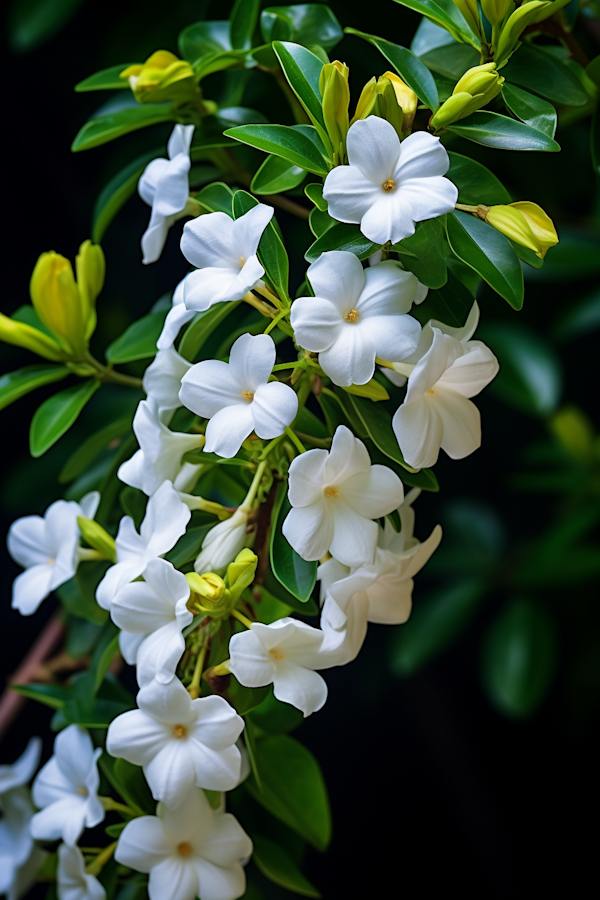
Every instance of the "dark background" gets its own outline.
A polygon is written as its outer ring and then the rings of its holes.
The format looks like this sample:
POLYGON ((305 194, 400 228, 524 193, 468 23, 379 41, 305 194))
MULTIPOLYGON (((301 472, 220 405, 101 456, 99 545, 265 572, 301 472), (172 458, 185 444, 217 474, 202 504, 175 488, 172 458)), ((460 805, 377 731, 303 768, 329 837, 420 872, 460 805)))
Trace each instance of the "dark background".
MULTIPOLYGON (((372 625, 361 659, 349 667, 326 673, 331 698, 324 710, 309 719, 297 734, 319 758, 331 793, 335 838, 325 857, 312 852, 305 871, 327 898, 397 894, 417 899, 451 887, 468 896, 536 895, 564 881, 570 896, 584 896, 596 849, 598 726, 596 694, 581 709, 558 677, 543 708, 530 720, 514 722, 492 709, 478 678, 479 637, 500 602, 492 593, 458 641, 424 670, 404 681, 390 677, 386 662, 387 630, 372 625)), ((2 311, 8 314, 28 300, 28 278, 40 252, 51 248, 73 259, 80 243, 89 236, 91 210, 99 190, 116 171, 150 146, 144 131, 91 151, 73 155, 68 146, 83 121, 104 101, 104 94, 74 94, 72 85, 96 70, 118 63, 142 60, 158 47, 175 51, 178 30, 198 18, 226 18, 230 3, 179 1, 159 4, 140 0, 90 0, 54 38, 28 54, 5 49, 3 90, 6 130, 2 188, 4 222, 2 311)), ((545 521, 552 501, 510 491, 507 478, 525 442, 545 435, 544 426, 484 395, 479 402, 484 424, 484 446, 475 456, 453 464, 444 456, 436 468, 443 493, 422 496, 417 507, 417 536, 424 539, 454 497, 490 504, 501 511, 511 542, 534 537, 545 521)), ((452 145, 484 162, 503 179, 515 197, 539 201, 557 221, 558 230, 592 226, 598 194, 588 154, 588 121, 558 131, 563 154, 521 154, 452 145)), ((149 211, 136 196, 125 206, 103 241, 108 267, 106 286, 99 302, 99 327, 93 342, 99 351, 175 283, 186 271, 174 233, 159 264, 142 267, 138 245, 149 211)), ((43 510, 63 492, 55 475, 78 438, 67 436, 38 462, 28 459, 28 421, 45 393, 42 389, 2 412, 2 536, 14 517, 43 510)), ((517 315, 487 288, 479 297, 484 321, 519 317, 542 335, 551 331, 561 311, 593 288, 592 281, 531 281, 524 311, 517 315)), ((5 674, 13 672, 54 608, 50 598, 31 619, 10 610, 10 583, 19 570, 2 551, 1 660, 5 674)), ((340 21, 409 46, 419 17, 388 0, 375 3, 331 2, 340 21)), ((566 394, 598 422, 596 333, 561 348, 566 394)), ((367 79, 388 67, 374 49, 347 36, 331 55, 350 63, 353 102, 367 79)), ((2 762, 13 761, 31 734, 47 732, 48 712, 30 702, 0 749, 2 762)), ((289 120, 282 98, 271 90, 268 101, 246 97, 244 104, 262 109, 272 122, 289 120)), ((24 352, 2 345, 2 372, 33 362, 24 352)), ((309 244, 308 227, 278 211, 283 230, 309 244)), ((172 125, 153 127, 153 146, 164 144, 172 125)), ((302 281, 303 265, 299 252, 291 280, 302 281)), ((597 53, 586 30, 581 38, 591 55, 597 53)), ((415 603, 427 583, 427 575, 417 581, 415 603)), ((202 86, 211 98, 209 77, 202 86)))

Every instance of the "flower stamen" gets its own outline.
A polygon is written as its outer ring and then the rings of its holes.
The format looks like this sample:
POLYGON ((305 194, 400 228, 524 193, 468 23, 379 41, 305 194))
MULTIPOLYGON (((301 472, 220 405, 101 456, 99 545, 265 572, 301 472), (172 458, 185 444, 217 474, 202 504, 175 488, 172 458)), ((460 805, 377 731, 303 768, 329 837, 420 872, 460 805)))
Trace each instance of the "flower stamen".
POLYGON ((327 497, 334 498, 334 499, 339 497, 339 490, 335 487, 331 486, 327 486, 324 490, 324 495, 327 497))
POLYGON ((242 390, 242 395, 246 400, 251 401, 254 399, 254 393, 244 390, 243 392, 242 390))
POLYGON ((358 320, 359 316, 359 312, 355 309, 350 309, 343 312, 343 317, 344 321, 350 323, 354 323, 358 320))
POLYGON ((395 183, 394 179, 387 179, 382 185, 383 190, 386 192, 390 192, 394 189, 395 185, 395 183))
POLYGON ((185 738, 187 735, 187 728, 182 725, 176 725, 173 729, 173 733, 176 738, 181 739, 185 738))
POLYGON ((192 845, 188 842, 181 842, 177 847, 177 851, 180 856, 186 857, 192 854, 193 850, 192 845))

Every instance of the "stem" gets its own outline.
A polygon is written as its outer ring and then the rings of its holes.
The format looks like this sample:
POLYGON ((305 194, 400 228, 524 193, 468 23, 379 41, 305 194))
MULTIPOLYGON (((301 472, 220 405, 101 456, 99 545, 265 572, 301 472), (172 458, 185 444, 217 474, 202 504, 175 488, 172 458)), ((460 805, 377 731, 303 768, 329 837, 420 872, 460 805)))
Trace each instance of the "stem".
POLYGON ((287 313, 287 309, 282 309, 268 325, 264 331, 264 334, 269 334, 275 327, 279 322, 287 313))
POLYGON ((88 548, 82 548, 80 547, 78 551, 79 560, 82 561, 100 560, 107 559, 100 551, 94 549, 88 548))
POLYGON ((249 619, 236 609, 235 608, 231 610, 230 615, 231 615, 243 624, 246 628, 251 629, 253 623, 249 619))
POLYGON ((478 207, 476 206, 461 204, 458 203, 454 205, 456 209, 474 214, 477 214, 478 207))
POLYGON ((120 803, 109 797, 99 796, 98 798, 106 811, 114 811, 122 813, 130 817, 135 817, 135 811, 128 806, 120 803))
POLYGON ((133 387, 142 388, 142 379, 130 376, 117 372, 110 368, 105 366, 93 357, 90 353, 85 353, 85 361, 96 370, 98 380, 105 382, 111 382, 118 383, 133 387))
POLYGON ((300 453, 306 452, 306 449, 298 438, 294 432, 289 426, 285 426, 285 432, 287 436, 288 436, 300 453))
POLYGON ((278 207, 296 216, 305 220, 308 220, 311 211, 287 197, 279 195, 265 195, 261 198, 266 202, 278 207))
POLYGON ((377 365, 384 367, 391 368, 389 369, 394 369, 394 365, 393 362, 392 362, 376 357, 375 361, 377 365))
POLYGON ((95 876, 99 874, 103 867, 112 857, 116 849, 118 841, 115 841, 104 849, 86 869, 87 874, 95 875, 95 876))
POLYGON ((284 435, 279 435, 279 436, 271 440, 263 450, 260 455, 259 458, 260 461, 264 460, 275 446, 281 441, 284 435))
POLYGON ((303 442, 310 443, 316 447, 328 449, 331 448, 332 438, 318 438, 300 431, 297 431, 296 434, 303 442))
POLYGON ((260 313, 266 317, 273 318, 277 315, 277 310, 268 306, 267 304, 260 300, 249 290, 242 299, 247 303, 257 309, 260 313))
POLYGON ((249 511, 256 495, 261 480, 267 464, 267 460, 263 459, 259 464, 248 492, 244 501, 239 509, 249 511))
POLYGON ((187 689, 192 699, 197 699, 201 693, 201 678, 205 660, 207 649, 206 643, 200 649, 197 658, 192 680, 187 689))

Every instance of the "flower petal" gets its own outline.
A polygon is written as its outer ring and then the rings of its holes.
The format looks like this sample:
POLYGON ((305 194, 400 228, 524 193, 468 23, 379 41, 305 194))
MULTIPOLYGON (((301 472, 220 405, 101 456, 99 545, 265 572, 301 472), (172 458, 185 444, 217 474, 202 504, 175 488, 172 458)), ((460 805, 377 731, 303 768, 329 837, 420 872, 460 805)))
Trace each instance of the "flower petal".
MULTIPOLYGON (((373 342, 377 356, 386 360, 399 361, 404 359, 415 351, 419 343, 421 332, 420 323, 410 315, 397 315, 393 316, 385 315, 366 319, 363 324, 363 328, 373 342)), ((387 369, 388 373, 394 371, 387 369)))
POLYGON ((190 729, 191 737, 214 750, 223 750, 230 746, 234 745, 244 728, 244 721, 227 702, 224 698, 217 696, 199 697, 192 701, 192 709, 197 715, 196 723, 190 729))
POLYGON ((50 564, 41 564, 32 566, 17 576, 13 582, 11 606, 23 615, 31 615, 36 612, 40 604, 50 593, 54 567, 50 564))
POLYGON ((33 515, 22 517, 13 522, 8 530, 7 543, 8 550, 13 559, 23 567, 29 567, 41 564, 46 564, 49 554, 49 550, 46 532, 46 524, 42 516, 33 515))
POLYGON ((153 204, 153 209, 160 215, 167 217, 181 212, 186 205, 189 195, 189 188, 188 175, 191 165, 189 156, 182 154, 178 154, 168 162, 156 186, 153 204))
MULTIPOLYGON (((194 863, 199 879, 199 895, 204 900, 231 900, 242 896, 246 890, 246 878, 244 870, 239 863, 235 863, 225 868, 214 864, 204 859, 195 859, 194 863)), ((182 896, 181 900, 188 900, 182 896)))
POLYGON ((316 672, 291 662, 282 659, 275 667, 276 672, 273 684, 273 692, 276 698, 282 702, 288 703, 302 711, 305 717, 322 708, 327 700, 327 685, 322 676, 316 672))
POLYGON ((365 283, 365 272, 359 259, 353 253, 345 251, 329 251, 321 254, 317 261, 311 264, 306 272, 316 296, 325 298, 335 305, 340 315, 346 310, 355 306, 358 302, 365 283))
POLYGON ((305 507, 296 507, 291 509, 283 523, 282 530, 283 534, 296 552, 304 559, 308 561, 318 560, 329 551, 333 536, 333 522, 330 516, 326 514, 324 501, 319 502, 305 507))
POLYGON ((179 154, 189 155, 191 143, 195 126, 193 125, 186 125, 176 124, 173 129, 168 141, 167 148, 169 159, 173 159, 179 154))
POLYGON ((498 360, 487 346, 479 341, 470 341, 466 344, 464 355, 455 360, 452 366, 444 372, 438 384, 468 398, 475 396, 489 384, 497 374, 499 370, 498 360))
POLYGON ((276 360, 276 350, 274 342, 270 335, 263 334, 255 335, 245 333, 235 341, 230 350, 229 367, 231 374, 242 390, 254 393, 260 385, 266 384, 271 373, 276 360))
POLYGON ((228 867, 239 860, 247 858, 252 852, 252 842, 235 817, 227 813, 215 815, 210 832, 202 842, 201 854, 203 858, 221 867, 228 867))
POLYGON ((354 567, 371 564, 374 560, 378 534, 378 527, 376 523, 356 512, 352 507, 338 499, 332 501, 332 516, 334 520, 334 535, 329 548, 330 554, 346 565, 354 567))
POLYGON ((138 709, 123 713, 115 718, 110 724, 107 734, 106 749, 111 756, 122 758, 135 765, 142 766, 148 765, 151 761, 167 744, 173 737, 169 728, 147 713, 138 709))
POLYGON ((412 207, 408 197, 400 185, 388 194, 382 191, 379 198, 362 217, 360 223, 360 230, 367 238, 379 244, 383 244, 389 241, 396 243, 415 233, 414 217, 412 207))
MULTIPOLYGON (((445 214, 453 210, 458 198, 458 190, 454 184, 446 178, 439 176, 428 178, 418 178, 402 181, 399 191, 399 195, 410 204, 414 221, 418 222, 445 214)), ((400 238, 393 238, 395 243, 400 238)))
POLYGON ((401 146, 399 138, 393 126, 385 120, 377 116, 370 116, 366 119, 357 120, 350 128, 347 137, 347 151, 350 165, 358 167, 366 177, 376 184, 381 185, 387 180, 393 177, 401 152, 401 146))
POLYGON ((415 468, 431 467, 437 462, 443 434, 443 424, 435 404, 431 403, 427 397, 423 397, 420 401, 402 404, 396 412, 392 420, 392 427, 405 461, 415 468))
POLYGON ((399 158, 395 176, 403 181, 407 179, 428 177, 445 175, 448 170, 450 163, 448 154, 439 137, 434 136, 424 131, 419 131, 413 133, 401 142, 399 158))
POLYGON ((288 495, 291 505, 295 507, 305 507, 321 501, 323 497, 323 490, 326 484, 325 477, 325 470, 330 455, 326 449, 313 449, 298 456, 292 461, 289 471, 289 484, 288 495))
POLYGON ((162 802, 171 809, 177 809, 185 799, 188 793, 195 783, 195 773, 190 748, 187 742, 174 738, 162 747, 144 767, 144 773, 154 799, 162 802))
POLYGON ((371 466, 368 471, 359 473, 344 482, 341 492, 343 501, 351 506, 355 511, 369 519, 374 519, 386 515, 399 506, 405 497, 401 480, 394 471, 386 466, 377 464, 371 466))
POLYGON ((196 786, 204 789, 218 791, 229 791, 236 787, 240 780, 241 766, 241 754, 238 748, 234 745, 219 750, 215 750, 190 737, 188 743, 194 768, 196 786))
POLYGON ((479 410, 472 401, 453 391, 444 389, 436 391, 435 407, 442 422, 443 428, 441 447, 452 459, 461 459, 469 455, 481 446, 481 422, 479 410))
POLYGON ((381 183, 374 184, 357 166, 341 165, 336 167, 330 171, 325 180, 323 188, 323 197, 328 203, 328 211, 330 216, 341 222, 350 223, 359 223, 366 213, 382 195, 381 183))
POLYGON ((365 285, 356 308, 360 313, 362 317, 395 316, 409 312, 418 290, 419 282, 415 275, 410 272, 403 270, 394 260, 387 260, 364 269, 365 285))
POLYGON ((343 326, 343 320, 338 309, 328 300, 321 297, 300 297, 292 304, 290 321, 298 343, 302 348, 315 352, 326 350, 335 342, 343 326))
POLYGON ((280 382, 272 382, 258 387, 250 407, 254 423, 254 431, 261 439, 271 439, 283 433, 286 426, 289 426, 296 416, 298 411, 298 400, 297 395, 291 387, 280 382))
POLYGON ((247 687, 260 687, 272 683, 274 675, 274 663, 258 634, 251 630, 232 635, 229 645, 230 659, 230 670, 241 684, 247 687))
POLYGON ((259 243, 263 233, 272 218, 274 211, 273 207, 260 203, 235 220, 232 227, 232 233, 234 245, 239 254, 247 259, 256 255, 259 243))
POLYGON ((161 820, 154 816, 143 816, 130 820, 125 826, 119 837, 117 847, 114 855, 117 862, 141 872, 147 873, 154 869, 166 858, 170 856, 174 849, 166 836, 161 820))
MULTIPOLYGON (((230 216, 223 212, 214 212, 200 216, 185 224, 181 240, 181 250, 187 261, 197 268, 225 269, 239 271, 241 265, 238 252, 234 242, 234 223, 230 216)), ((185 301, 188 308, 187 293, 184 292, 185 301)), ((186 287, 189 280, 189 275, 186 279, 186 287)))
POLYGON ((237 282, 239 275, 239 269, 220 267, 208 267, 191 273, 186 277, 184 287, 185 305, 188 310, 204 312, 216 303, 230 300, 241 299, 246 290, 237 290, 237 282))
POLYGON ((202 417, 210 418, 224 408, 241 402, 243 388, 230 365, 219 360, 206 360, 196 364, 184 375, 179 396, 184 406, 202 417))
POLYGON ((224 458, 232 458, 239 450, 243 442, 251 433, 254 427, 254 422, 251 409, 251 403, 243 402, 224 407, 211 418, 206 429, 206 442, 204 448, 205 452, 213 452, 224 458))
POLYGON ((319 364, 336 385, 343 386, 348 386, 352 384, 366 384, 373 376, 375 369, 376 348, 371 335, 361 327, 361 322, 355 323, 344 323, 336 340, 329 348, 319 354, 319 364))
POLYGON ((353 477, 356 473, 368 471, 371 464, 370 458, 364 443, 354 436, 350 429, 343 425, 339 425, 334 434, 330 451, 326 463, 324 476, 326 484, 340 484, 347 479, 353 477))

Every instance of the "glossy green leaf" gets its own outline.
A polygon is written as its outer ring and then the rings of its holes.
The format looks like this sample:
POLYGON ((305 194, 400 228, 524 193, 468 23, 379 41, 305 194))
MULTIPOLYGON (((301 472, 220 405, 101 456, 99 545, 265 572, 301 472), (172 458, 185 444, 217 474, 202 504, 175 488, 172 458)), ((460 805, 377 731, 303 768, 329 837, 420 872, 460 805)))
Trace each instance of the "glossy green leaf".
POLYGON ((278 485, 272 515, 270 554, 271 567, 275 576, 282 586, 301 602, 309 601, 316 582, 317 563, 303 560, 290 545, 282 532, 282 525, 291 508, 287 495, 287 483, 282 482, 278 485))
POLYGON ((228 129, 224 134, 236 140, 277 156, 281 157, 290 163, 318 175, 325 176, 328 171, 326 161, 311 139, 297 127, 271 124, 265 125, 246 125, 228 129))
POLYGON ((471 44, 479 50, 479 45, 476 39, 459 10, 450 0, 394 0, 402 5, 419 13, 438 25, 446 29, 456 40, 471 44))
POLYGON ((565 63, 541 47, 525 41, 502 70, 502 74, 510 84, 514 84, 540 95, 555 103, 577 106, 581 106, 588 102, 589 98, 581 83, 565 63))
POLYGON ((261 704, 265 699, 269 692, 270 686, 255 688, 249 688, 242 685, 232 676, 230 676, 230 683, 227 689, 226 694, 228 700, 239 715, 246 715, 261 704))
POLYGON ((410 618, 406 624, 396 628, 390 634, 388 649, 388 661, 391 672, 398 677, 405 677, 411 675, 423 667, 454 642, 471 621, 486 591, 486 584, 479 579, 467 578, 458 582, 447 584, 428 595, 418 597, 415 601, 410 618))
POLYGON ((303 46, 288 42, 274 41, 273 47, 288 83, 298 98, 312 122, 319 132, 326 148, 329 149, 329 140, 325 127, 319 87, 320 74, 324 63, 314 54, 303 46))
POLYGON ((93 678, 93 694, 97 693, 115 657, 119 650, 119 631, 112 621, 108 619, 104 626, 97 645, 93 654, 88 674, 93 678))
POLYGON ((86 122, 80 130, 72 143, 71 150, 75 152, 86 150, 99 146, 133 131, 152 125, 175 120, 172 104, 145 104, 99 117, 86 122))
POLYGON ((433 111, 437 109, 439 102, 438 91, 432 75, 423 62, 408 49, 379 37, 361 32, 351 28, 346 28, 346 33, 355 35, 362 38, 375 46, 395 69, 404 82, 412 89, 419 99, 423 103, 433 111))
POLYGON ((254 848, 252 858, 254 862, 262 873, 270 880, 282 887, 297 894, 320 899, 321 895, 302 873, 292 858, 286 850, 275 842, 261 836, 254 834, 253 839, 254 848))
MULTIPOLYGON (((114 776, 118 785, 117 789, 128 805, 132 805, 135 810, 153 814, 156 806, 141 768, 130 763, 123 759, 119 758, 113 761, 114 776)), ((105 759, 105 753, 101 759, 105 759)))
POLYGON ((560 227, 560 239, 558 244, 550 249, 544 260, 544 266, 539 270, 527 274, 531 280, 550 283, 570 283, 595 278, 600 274, 600 232, 596 229, 572 228, 568 224, 560 227))
POLYGON ((218 303, 203 312, 197 314, 184 333, 179 346, 179 353, 186 359, 193 362, 208 339, 220 323, 239 306, 240 301, 231 301, 227 303, 218 303))
POLYGON ((268 156, 256 172, 251 182, 250 189, 254 194, 263 195, 276 194, 290 190, 300 185, 306 176, 305 170, 288 162, 277 156, 268 156))
POLYGON ((222 182, 216 182, 205 187, 197 193, 195 199, 206 209, 211 212, 220 211, 224 212, 231 217, 233 217, 233 191, 229 186, 222 182))
POLYGON ((111 442, 121 443, 120 439, 130 432, 132 419, 131 415, 126 415, 109 423, 85 439, 67 460, 59 473, 58 480, 62 483, 67 483, 82 475, 94 462, 99 454, 107 449, 111 442))
POLYGON ((328 203, 323 197, 323 185, 319 183, 310 183, 305 188, 305 194, 317 208, 319 211, 324 212, 328 210, 328 203))
POLYGON ((417 471, 405 462, 392 429, 391 416, 381 404, 353 395, 339 391, 339 398, 345 408, 348 403, 361 421, 368 435, 379 449, 388 457, 398 463, 407 470, 417 471))
MULTIPOLYGON (((259 259, 265 270, 266 279, 277 292, 281 299, 289 303, 289 260, 282 240, 275 226, 275 221, 271 219, 262 234, 257 252, 259 259)), ((233 210, 235 218, 239 218, 255 206, 258 205, 258 201, 245 191, 237 191, 234 196, 233 210)))
POLYGON ((110 344, 106 351, 106 360, 112 364, 121 364, 155 356, 157 352, 156 343, 163 327, 166 314, 165 309, 158 312, 148 314, 130 325, 120 337, 110 344))
POLYGON ((489 387, 492 392, 508 404, 528 414, 545 416, 557 408, 562 392, 562 369, 560 361, 552 345, 537 333, 518 323, 504 324, 498 323, 491 326, 486 324, 480 328, 481 339, 487 343, 498 358, 500 365, 500 372, 489 387))
POLYGON ((260 0, 236 0, 229 18, 230 39, 231 45, 234 49, 250 49, 252 45, 252 37, 258 21, 258 17, 260 6, 260 0))
POLYGON ((509 604, 493 622, 486 636, 482 650, 481 666, 483 683, 490 700, 503 713, 516 718, 525 718, 533 714, 542 703, 550 687, 557 660, 557 640, 555 624, 544 608, 527 600, 516 600, 509 604))
POLYGON ((522 309, 524 293, 523 273, 518 259, 508 239, 495 229, 481 220, 467 213, 457 211, 447 216, 447 234, 452 249, 456 256, 472 268, 515 309, 522 309))
POLYGON ((459 192, 458 201, 463 204, 474 205, 482 204, 487 205, 507 204, 512 202, 512 198, 500 180, 482 164, 468 157, 449 150, 450 166, 447 176, 458 188, 459 192))
POLYGON ((81 566, 76 576, 59 587, 56 592, 60 598, 61 604, 67 611, 80 619, 84 619, 96 626, 103 626, 108 616, 107 612, 99 607, 95 598, 95 591, 99 582, 110 564, 106 562, 86 562, 86 566, 81 566))
POLYGON ((178 47, 180 56, 192 63, 201 57, 208 56, 227 50, 232 50, 232 45, 230 39, 230 27, 229 20, 198 21, 187 26, 180 32, 178 39, 178 47))
POLYGON ((365 259, 381 247, 364 236, 357 225, 339 223, 330 228, 309 247, 305 254, 305 259, 310 263, 315 262, 322 253, 331 250, 342 250, 354 253, 360 259, 365 259))
POLYGON ((320 238, 325 232, 334 227, 338 223, 325 211, 324 213, 316 207, 311 210, 309 217, 309 226, 312 233, 316 239, 320 238))
POLYGON ((262 789, 259 788, 253 775, 244 784, 255 799, 277 818, 282 821, 319 850, 324 851, 329 844, 331 837, 331 816, 325 783, 318 763, 310 751, 292 737, 285 735, 267 736, 256 743, 256 758, 262 789))
POLYGON ((556 152, 560 150, 559 145, 551 137, 524 123, 494 112, 480 110, 449 126, 448 130, 457 135, 482 145, 500 149, 523 151, 543 151, 556 152))
POLYGON ((8 35, 10 44, 13 50, 22 53, 29 52, 48 41, 64 27, 73 17, 83 4, 85 0, 12 0, 8 14, 8 35))
POLYGON ((448 280, 442 288, 429 291, 426 300, 420 305, 412 309, 411 314, 424 324, 430 319, 435 319, 453 327, 462 327, 465 323, 475 299, 471 293, 452 271, 448 269, 448 280))
POLYGON ((415 234, 390 247, 399 253, 399 258, 404 268, 412 273, 424 284, 430 288, 438 289, 446 283, 448 277, 444 244, 444 232, 442 221, 438 218, 417 223, 415 234))
POLYGON ((107 183, 98 196, 94 208, 92 216, 92 241, 97 244, 101 242, 108 227, 114 218, 125 203, 135 192, 140 178, 149 162, 163 155, 163 150, 159 149, 144 154, 133 161, 119 172, 107 183))
POLYGON ((454 43, 442 46, 420 55, 421 60, 429 69, 440 77, 450 81, 450 94, 455 84, 467 70, 479 64, 480 54, 471 45, 454 43))
POLYGON ((0 378, 0 410, 4 408, 32 391, 38 387, 61 380, 68 376, 72 371, 66 367, 57 365, 34 365, 22 368, 10 373, 3 374, 0 378))
POLYGON ((502 90, 502 96, 507 107, 517 118, 534 128, 541 131, 549 137, 554 138, 557 125, 557 112, 552 104, 518 87, 505 83, 502 90))
POLYGON ((71 691, 67 688, 59 685, 27 683, 28 684, 11 684, 10 689, 28 698, 42 703, 54 709, 60 709, 71 696, 71 691))
POLYGON ((189 527, 185 533, 177 542, 174 548, 165 555, 165 558, 178 568, 195 559, 199 553, 204 539, 209 530, 218 523, 214 516, 206 514, 207 523, 189 527))
POLYGON ((46 400, 36 411, 31 422, 30 435, 30 451, 32 456, 36 458, 44 454, 75 422, 83 408, 100 386, 100 382, 95 379, 89 379, 72 387, 55 394, 46 400))
POLYGON ((124 63, 119 65, 109 67, 95 73, 79 82, 74 88, 76 92, 84 92, 100 90, 113 90, 125 88, 129 88, 128 78, 122 79, 118 76, 133 63, 124 63))
MULTIPOLYGON (((278 700, 271 691, 260 705, 251 714, 252 721, 263 731, 269 734, 276 734, 287 733, 300 725, 304 718, 302 712, 291 705, 278 700)), ((262 602, 259 606, 261 621, 267 621, 263 615, 262 602)))
POLYGON ((576 303, 569 306, 559 318, 552 331, 553 336, 557 342, 567 341, 579 338, 595 330, 600 329, 600 289, 576 303))
POLYGON ((266 43, 276 40, 285 41, 293 41, 304 46, 318 45, 329 51, 343 38, 343 32, 339 23, 333 12, 327 5, 320 3, 310 3, 270 7, 262 10, 260 24, 263 38, 266 43))

